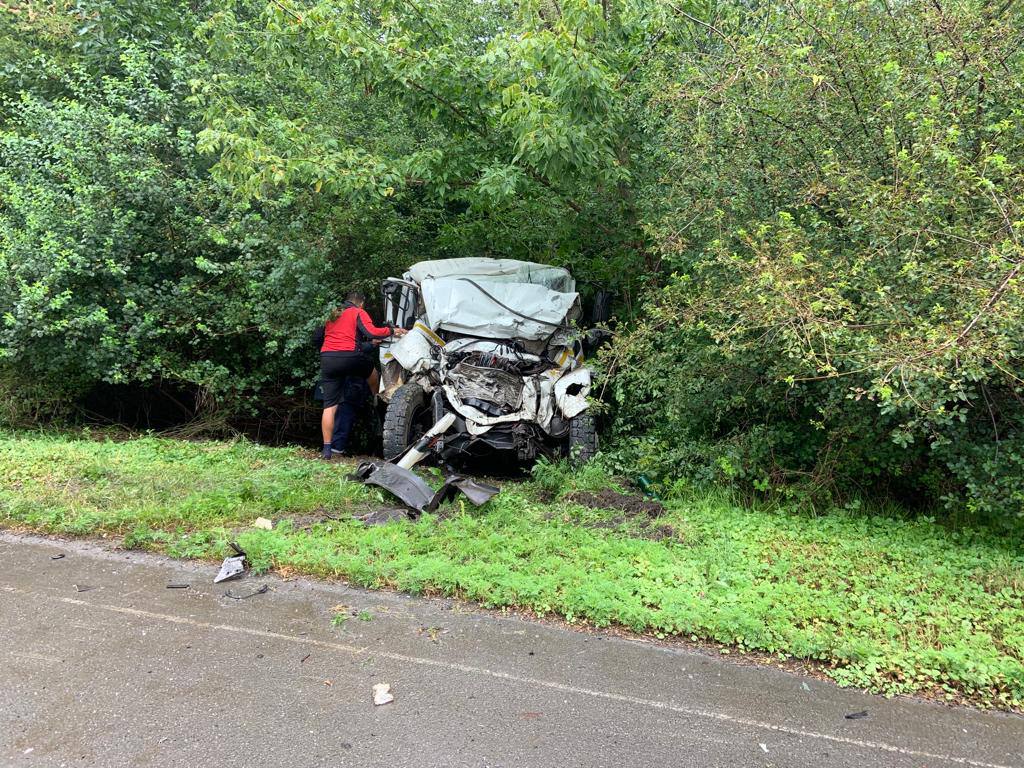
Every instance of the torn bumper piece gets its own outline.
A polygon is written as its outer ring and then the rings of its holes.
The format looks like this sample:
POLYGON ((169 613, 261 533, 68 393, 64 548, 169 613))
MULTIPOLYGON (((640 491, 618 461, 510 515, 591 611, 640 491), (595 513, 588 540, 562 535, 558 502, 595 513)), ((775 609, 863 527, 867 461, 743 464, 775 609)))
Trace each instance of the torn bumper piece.
POLYGON ((218 583, 241 576, 245 572, 246 554, 235 542, 230 542, 229 545, 236 554, 225 558, 222 563, 221 568, 213 583, 218 583))
POLYGON ((442 486, 435 491, 420 477, 411 471, 390 463, 373 461, 361 463, 351 477, 370 485, 374 485, 389 491, 411 509, 419 513, 435 511, 440 504, 453 497, 460 491, 476 506, 484 504, 499 492, 500 488, 456 474, 449 475, 442 486))

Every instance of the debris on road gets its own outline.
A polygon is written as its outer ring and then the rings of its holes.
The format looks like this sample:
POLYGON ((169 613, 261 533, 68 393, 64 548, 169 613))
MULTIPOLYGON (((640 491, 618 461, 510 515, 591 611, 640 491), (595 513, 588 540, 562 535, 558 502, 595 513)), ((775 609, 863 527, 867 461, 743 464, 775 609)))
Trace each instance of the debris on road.
POLYGON ((191 584, 184 583, 171 583, 166 585, 166 589, 189 589, 191 584))
POLYGON ((77 592, 81 593, 96 589, 97 588, 93 586, 73 584, 73 586, 77 592))
POLYGON ((379 683, 372 686, 373 696, 373 704, 376 706, 380 706, 385 705, 394 701, 394 696, 390 692, 390 684, 386 683, 379 683))
POLYGON ((62 559, 66 557, 66 554, 62 553, 60 554, 54 555, 49 558, 52 560, 57 560, 62 559))
POLYGON ((856 719, 860 719, 868 717, 868 710, 863 710, 865 711, 861 711, 848 714, 845 715, 845 719, 853 720, 856 719))
POLYGON ((759 745, 762 750, 765 754, 768 754, 769 752, 767 745, 763 743, 759 743, 759 745))
POLYGON ((420 634, 426 634, 432 642, 437 643, 439 642, 439 636, 441 633, 446 631, 443 627, 435 626, 429 626, 423 625, 418 630, 420 634))
POLYGON ((265 530, 273 530, 273 522, 266 518, 262 517, 258 517, 253 521, 252 525, 253 527, 265 530))
POLYGON ((236 600, 244 600, 254 596, 267 593, 269 590, 269 586, 265 584, 258 589, 245 595, 235 595, 228 591, 224 592, 224 597, 236 600))
POLYGON ((230 546, 234 550, 236 554, 225 558, 219 572, 215 578, 213 583, 218 583, 235 578, 243 574, 245 570, 246 553, 234 542, 230 542, 230 546))
POLYGON ((304 663, 310 658, 311 654, 307 654, 300 660, 300 664, 304 663))

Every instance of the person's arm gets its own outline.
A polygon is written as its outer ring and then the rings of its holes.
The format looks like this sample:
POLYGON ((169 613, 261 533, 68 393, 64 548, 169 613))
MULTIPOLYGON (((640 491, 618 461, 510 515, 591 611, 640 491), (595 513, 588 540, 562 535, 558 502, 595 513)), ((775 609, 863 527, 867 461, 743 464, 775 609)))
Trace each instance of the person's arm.
POLYGON ((359 309, 357 317, 357 327, 359 332, 365 337, 372 339, 383 339, 391 337, 394 333, 394 329, 390 327, 378 327, 374 325, 368 313, 364 309, 359 309))
POLYGON ((325 341, 325 325, 320 325, 312 335, 312 340, 318 353, 321 350, 325 341))

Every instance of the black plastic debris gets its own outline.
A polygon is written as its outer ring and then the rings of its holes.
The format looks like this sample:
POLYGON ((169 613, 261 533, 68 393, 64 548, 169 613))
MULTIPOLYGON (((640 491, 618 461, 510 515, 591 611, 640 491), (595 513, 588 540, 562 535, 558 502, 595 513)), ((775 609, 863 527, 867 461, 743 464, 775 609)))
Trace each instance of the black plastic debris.
POLYGON ((455 474, 447 476, 442 486, 435 491, 420 477, 411 471, 390 463, 373 461, 361 463, 350 478, 383 488, 391 493, 412 510, 419 513, 435 511, 440 504, 454 497, 457 492, 462 492, 474 505, 479 506, 485 503, 500 491, 498 487, 476 481, 470 478, 455 474))
POLYGON ((381 487, 388 491, 410 508, 419 512, 424 512, 434 497, 434 491, 424 480, 411 471, 386 462, 364 462, 359 465, 352 477, 370 485, 381 487))
POLYGON ((267 593, 269 590, 269 585, 263 585, 258 589, 247 594, 243 595, 235 595, 228 591, 224 592, 224 597, 236 600, 242 600, 250 598, 254 596, 267 593))
POLYGON ((455 494, 450 489, 454 488, 462 492, 475 506, 482 506, 500 491, 498 487, 459 475, 449 475, 441 489, 449 488, 448 497, 452 498, 455 494))
POLYGON ((167 589, 190 589, 190 584, 184 583, 173 583, 165 585, 167 589))
POLYGON ((52 560, 57 560, 65 558, 67 556, 63 553, 55 555, 54 555, 49 558, 52 560))
POLYGON ((848 714, 845 715, 845 719, 853 720, 856 719, 860 719, 868 717, 868 710, 863 710, 865 711, 861 711, 848 714))
POLYGON ((241 576, 245 572, 246 564, 246 553, 234 542, 230 542, 230 546, 236 554, 225 558, 218 574, 214 579, 214 583, 218 583, 241 576))

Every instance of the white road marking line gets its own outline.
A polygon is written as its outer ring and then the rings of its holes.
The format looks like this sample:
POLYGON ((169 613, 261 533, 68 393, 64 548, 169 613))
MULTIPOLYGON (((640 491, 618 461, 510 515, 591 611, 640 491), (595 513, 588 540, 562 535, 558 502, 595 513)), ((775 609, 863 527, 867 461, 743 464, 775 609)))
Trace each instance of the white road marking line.
POLYGON ((666 711, 693 717, 745 726, 771 732, 876 750, 908 757, 942 761, 974 768, 1021 768, 1011 766, 905 748, 883 742, 869 741, 809 731, 714 711, 680 706, 667 702, 581 687, 453 662, 406 655, 368 647, 363 647, 252 628, 201 621, 185 617, 71 598, 34 593, 8 586, 3 590, 27 596, 40 597, 74 605, 203 629, 236 633, 333 650, 356 656, 372 653, 374 657, 421 666, 436 667, 568 693, 666 711))
POLYGON ((10 655, 15 657, 39 661, 43 661, 49 663, 63 663, 64 659, 57 657, 49 656, 33 653, 10 651, 10 655))

